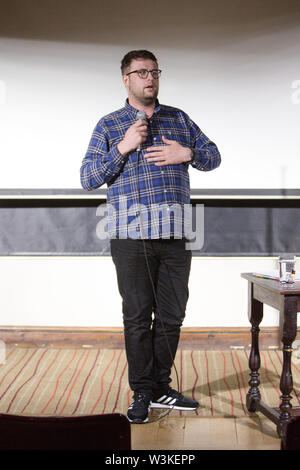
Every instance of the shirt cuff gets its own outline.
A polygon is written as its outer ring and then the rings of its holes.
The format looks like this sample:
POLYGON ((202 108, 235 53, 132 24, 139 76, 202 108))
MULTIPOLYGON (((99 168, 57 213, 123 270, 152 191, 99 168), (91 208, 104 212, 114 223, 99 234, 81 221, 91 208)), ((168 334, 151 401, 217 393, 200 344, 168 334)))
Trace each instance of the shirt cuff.
POLYGON ((115 165, 121 164, 126 160, 127 156, 127 154, 124 155, 120 153, 117 147, 117 145, 115 145, 111 150, 110 154, 112 158, 115 165))

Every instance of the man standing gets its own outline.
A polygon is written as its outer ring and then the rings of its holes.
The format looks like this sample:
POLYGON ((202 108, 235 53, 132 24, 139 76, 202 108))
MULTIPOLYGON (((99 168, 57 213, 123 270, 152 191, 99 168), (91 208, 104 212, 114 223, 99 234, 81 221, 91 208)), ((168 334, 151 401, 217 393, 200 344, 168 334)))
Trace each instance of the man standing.
POLYGON ((119 291, 122 297, 125 344, 128 363, 129 384, 134 393, 133 401, 128 410, 127 415, 130 422, 137 423, 147 422, 150 408, 172 408, 182 410, 194 410, 200 405, 197 401, 186 397, 170 387, 171 369, 177 348, 188 297, 188 284, 191 262, 191 251, 185 249, 184 222, 182 216, 178 227, 178 216, 169 210, 175 206, 181 208, 190 202, 189 166, 204 171, 211 171, 220 165, 221 159, 216 145, 208 139, 193 121, 182 110, 160 104, 157 99, 161 72, 156 58, 150 51, 138 50, 127 53, 122 60, 121 67, 123 82, 129 95, 124 107, 102 118, 95 127, 87 152, 81 167, 81 183, 84 189, 93 190, 106 183, 108 187, 107 202, 112 209, 108 224, 112 258, 116 268, 119 291), (157 216, 157 210, 163 207, 169 216, 157 216))

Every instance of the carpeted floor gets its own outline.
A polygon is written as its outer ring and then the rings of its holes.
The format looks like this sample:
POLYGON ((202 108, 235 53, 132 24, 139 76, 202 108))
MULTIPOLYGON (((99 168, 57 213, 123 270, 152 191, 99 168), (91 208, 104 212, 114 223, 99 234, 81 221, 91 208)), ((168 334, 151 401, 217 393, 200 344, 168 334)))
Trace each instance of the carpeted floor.
MULTIPOLYGON (((94 349, 36 349, 15 347, 7 350, 5 363, 0 365, 0 412, 5 413, 46 416, 53 415, 70 415, 117 413, 125 414, 132 397, 127 380, 127 364, 124 350, 94 349)), ((196 412, 188 412, 188 416, 247 416, 245 399, 248 388, 249 373, 248 364, 249 351, 243 350, 221 351, 192 351, 185 350, 177 352, 175 363, 178 374, 179 390, 188 396, 196 398, 201 404, 196 412)), ((279 383, 282 364, 282 352, 277 350, 261 351, 260 388, 263 401, 271 406, 278 406, 280 394, 279 383)), ((300 403, 300 364, 293 362, 292 368, 294 383, 292 404, 297 407, 300 403)), ((176 374, 173 367, 173 388, 177 388, 176 374)), ((185 414, 181 412, 172 411, 173 416, 185 414)))

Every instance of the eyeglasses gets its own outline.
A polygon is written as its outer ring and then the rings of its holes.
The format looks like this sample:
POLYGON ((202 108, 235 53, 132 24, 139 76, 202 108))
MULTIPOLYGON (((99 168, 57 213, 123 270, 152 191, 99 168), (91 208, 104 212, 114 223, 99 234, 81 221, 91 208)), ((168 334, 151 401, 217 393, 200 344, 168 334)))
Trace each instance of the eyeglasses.
POLYGON ((162 71, 158 69, 149 70, 145 69, 139 69, 141 70, 136 70, 128 73, 126 74, 127 76, 133 73, 137 73, 138 74, 140 78, 145 79, 147 78, 149 73, 151 73, 151 74, 154 79, 158 79, 160 76, 162 71))

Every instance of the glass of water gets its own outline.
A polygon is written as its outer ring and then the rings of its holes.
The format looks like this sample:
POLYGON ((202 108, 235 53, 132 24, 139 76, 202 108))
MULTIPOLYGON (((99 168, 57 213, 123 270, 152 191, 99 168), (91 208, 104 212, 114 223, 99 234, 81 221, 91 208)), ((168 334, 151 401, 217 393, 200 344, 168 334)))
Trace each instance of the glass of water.
POLYGON ((295 256, 291 257, 287 257, 281 256, 279 258, 279 277, 280 281, 282 284, 286 284, 286 283, 290 284, 294 283, 295 275, 295 266, 296 258, 295 256))

